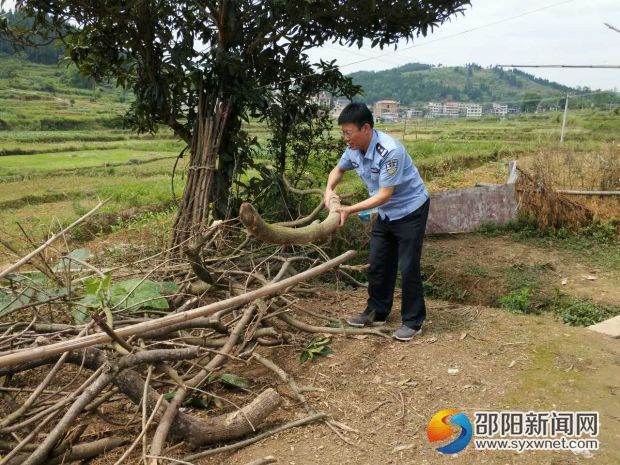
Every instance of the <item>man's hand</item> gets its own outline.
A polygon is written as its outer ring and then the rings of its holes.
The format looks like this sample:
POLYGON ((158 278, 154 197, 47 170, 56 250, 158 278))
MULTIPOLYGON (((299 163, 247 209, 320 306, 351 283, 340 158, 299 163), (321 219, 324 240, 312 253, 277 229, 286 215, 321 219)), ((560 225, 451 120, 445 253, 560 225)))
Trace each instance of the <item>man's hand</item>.
POLYGON ((340 227, 343 227, 347 219, 350 214, 349 207, 341 207, 336 210, 340 215, 340 227))

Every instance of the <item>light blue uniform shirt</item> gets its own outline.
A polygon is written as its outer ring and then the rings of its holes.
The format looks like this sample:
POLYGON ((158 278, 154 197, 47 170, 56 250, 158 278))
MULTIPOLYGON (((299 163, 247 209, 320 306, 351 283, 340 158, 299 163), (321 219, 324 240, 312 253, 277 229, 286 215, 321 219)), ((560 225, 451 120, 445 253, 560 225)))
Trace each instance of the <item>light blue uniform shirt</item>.
POLYGON ((419 173, 410 156, 402 144, 390 136, 378 130, 373 130, 373 136, 365 154, 359 150, 346 149, 337 165, 343 170, 355 170, 367 187, 370 196, 376 195, 381 187, 394 187, 393 195, 387 202, 377 209, 382 219, 397 220, 411 213, 422 205, 430 197, 419 173))

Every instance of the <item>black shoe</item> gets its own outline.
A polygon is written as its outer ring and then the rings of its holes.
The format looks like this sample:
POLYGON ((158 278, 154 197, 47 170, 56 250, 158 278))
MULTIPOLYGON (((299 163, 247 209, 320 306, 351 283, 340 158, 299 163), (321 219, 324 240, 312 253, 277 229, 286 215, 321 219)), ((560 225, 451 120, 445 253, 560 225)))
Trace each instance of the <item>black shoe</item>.
POLYGON ((376 320, 374 311, 364 311, 363 313, 357 316, 349 318, 345 321, 351 326, 355 327, 374 326, 378 326, 383 325, 387 322, 384 320, 376 320))

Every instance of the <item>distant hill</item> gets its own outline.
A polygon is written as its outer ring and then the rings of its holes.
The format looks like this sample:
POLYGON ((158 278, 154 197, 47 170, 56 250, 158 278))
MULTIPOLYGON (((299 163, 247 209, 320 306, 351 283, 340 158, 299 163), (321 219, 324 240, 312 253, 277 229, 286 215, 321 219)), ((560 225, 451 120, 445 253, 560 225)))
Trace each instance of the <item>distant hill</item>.
POLYGON ((63 64, 48 65, 35 63, 17 55, 10 56, 0 53, 0 131, 13 130, 84 130, 118 128, 123 127, 123 116, 133 98, 131 94, 106 83, 97 83, 81 75, 73 65, 67 66, 63 64))
POLYGON ((504 70, 500 68, 483 68, 475 64, 453 67, 438 67, 417 63, 412 63, 400 67, 382 71, 362 71, 350 74, 354 83, 363 86, 363 96, 356 99, 371 103, 385 99, 394 99, 405 105, 425 104, 430 101, 445 101, 476 102, 480 103, 495 102, 514 103, 518 105, 528 94, 543 98, 561 96, 567 92, 576 92, 576 89, 543 79, 518 70, 504 70))
MULTIPOLYGON (((35 37, 31 39, 34 43, 41 44, 35 47, 29 46, 16 46, 4 36, 0 35, 0 53, 8 55, 17 55, 31 62, 45 64, 56 64, 60 58, 64 55, 64 48, 59 41, 50 41, 46 38, 40 37, 35 37)), ((28 18, 17 12, 0 10, 0 20, 5 21, 7 26, 11 29, 27 30, 31 27, 33 22, 31 18, 28 18)))

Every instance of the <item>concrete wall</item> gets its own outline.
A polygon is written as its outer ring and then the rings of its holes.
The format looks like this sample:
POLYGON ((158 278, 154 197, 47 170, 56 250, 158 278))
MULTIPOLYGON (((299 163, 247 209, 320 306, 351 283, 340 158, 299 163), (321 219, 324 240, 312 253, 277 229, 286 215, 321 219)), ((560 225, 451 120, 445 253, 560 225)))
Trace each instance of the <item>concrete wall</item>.
POLYGON ((429 215, 425 234, 436 234, 470 232, 475 230, 485 223, 504 224, 517 218, 518 203, 515 190, 515 184, 517 177, 516 162, 512 160, 509 164, 509 176, 506 184, 496 185, 488 185, 465 189, 459 189, 435 193, 431 193, 431 201, 429 215))
POLYGON ((434 234, 468 232, 474 231, 484 223, 504 224, 517 218, 517 203, 514 184, 506 184, 502 185, 479 187, 441 192, 431 194, 431 201, 429 215, 425 234, 434 234))

